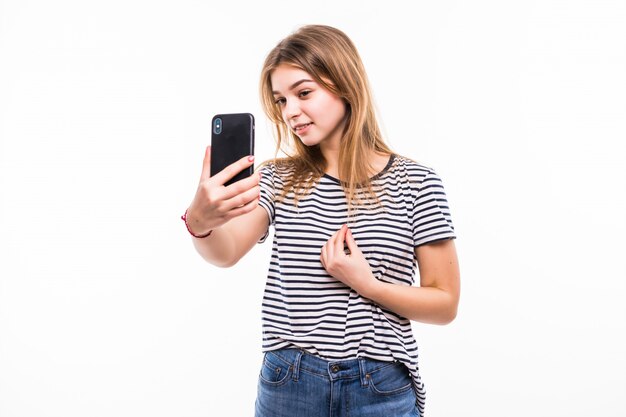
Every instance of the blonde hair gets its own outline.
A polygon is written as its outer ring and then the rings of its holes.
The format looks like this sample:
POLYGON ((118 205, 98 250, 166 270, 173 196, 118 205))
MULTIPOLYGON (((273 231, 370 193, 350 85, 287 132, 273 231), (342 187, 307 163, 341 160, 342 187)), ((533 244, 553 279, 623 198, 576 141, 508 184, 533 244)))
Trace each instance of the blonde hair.
POLYGON ((280 107, 276 104, 272 91, 271 74, 280 64, 287 64, 305 71, 320 85, 346 102, 346 123, 340 145, 338 166, 340 182, 345 191, 349 207, 361 201, 361 197, 365 195, 377 200, 371 186, 370 176, 372 169, 369 159, 372 152, 392 154, 390 148, 384 143, 377 121, 365 68, 354 44, 342 31, 332 27, 320 25, 306 25, 278 43, 267 56, 261 73, 260 92, 263 109, 274 125, 277 144, 274 163, 293 168, 293 174, 283 190, 280 199, 293 190, 296 204, 299 197, 306 195, 325 172, 326 162, 318 146, 306 146, 290 129, 282 117, 280 107), (286 154, 287 158, 276 158, 280 149, 286 154))

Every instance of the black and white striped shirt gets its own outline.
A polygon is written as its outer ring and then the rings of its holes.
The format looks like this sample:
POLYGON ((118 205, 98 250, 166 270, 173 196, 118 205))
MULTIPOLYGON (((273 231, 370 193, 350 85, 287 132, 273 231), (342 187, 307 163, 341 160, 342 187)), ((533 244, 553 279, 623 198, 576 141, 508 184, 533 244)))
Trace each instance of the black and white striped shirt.
POLYGON ((328 360, 351 359, 363 357, 386 361, 400 361, 407 366, 412 376, 420 410, 424 411, 425 391, 418 370, 418 349, 409 320, 372 302, 328 274, 320 262, 321 247, 343 224, 348 223, 357 244, 368 261, 376 278, 389 283, 409 286, 414 283, 416 268, 415 247, 431 242, 455 237, 447 201, 441 180, 433 170, 403 157, 392 155, 385 169, 371 180, 381 205, 360 205, 349 220, 346 196, 338 180, 325 174, 308 195, 300 198, 296 207, 291 192, 280 202, 276 201, 292 169, 270 163, 262 168, 260 205, 265 208, 275 229, 272 252, 262 307, 263 352, 289 347, 296 347, 328 360))

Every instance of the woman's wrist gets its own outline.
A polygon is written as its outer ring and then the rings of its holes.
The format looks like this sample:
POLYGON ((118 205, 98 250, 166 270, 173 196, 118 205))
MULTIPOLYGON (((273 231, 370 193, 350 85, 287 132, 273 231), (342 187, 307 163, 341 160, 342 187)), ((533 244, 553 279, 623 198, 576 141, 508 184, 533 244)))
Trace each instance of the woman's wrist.
POLYGON ((194 238, 205 238, 211 235, 211 234, 213 230, 212 229, 207 232, 203 233, 198 233, 194 232, 190 226, 189 222, 188 213, 189 209, 187 209, 183 215, 181 217, 182 221, 183 220, 188 231, 194 238))
POLYGON ((378 298, 380 293, 383 288, 384 283, 376 278, 371 273, 371 279, 365 281, 362 285, 357 291, 360 295, 373 301, 378 298))

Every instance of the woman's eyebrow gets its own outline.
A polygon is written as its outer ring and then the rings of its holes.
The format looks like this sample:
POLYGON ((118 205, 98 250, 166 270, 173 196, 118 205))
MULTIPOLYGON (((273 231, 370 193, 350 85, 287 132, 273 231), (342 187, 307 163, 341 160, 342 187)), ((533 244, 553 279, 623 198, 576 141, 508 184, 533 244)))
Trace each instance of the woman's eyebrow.
MULTIPOLYGON (((313 80, 307 79, 302 79, 292 84, 289 88, 289 90, 292 90, 301 84, 305 82, 313 82, 313 80)), ((281 93, 273 90, 272 92, 274 95, 279 94, 281 93)))

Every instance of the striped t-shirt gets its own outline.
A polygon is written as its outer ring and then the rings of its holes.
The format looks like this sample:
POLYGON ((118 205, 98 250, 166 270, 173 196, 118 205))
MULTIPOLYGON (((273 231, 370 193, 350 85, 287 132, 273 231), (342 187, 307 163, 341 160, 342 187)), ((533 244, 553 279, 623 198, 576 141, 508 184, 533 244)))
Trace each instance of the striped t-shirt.
POLYGON ((262 306, 263 352, 294 346, 327 360, 352 359, 362 357, 385 361, 400 361, 408 367, 412 377, 420 411, 424 411, 425 393, 418 367, 418 349, 409 320, 363 297, 327 273, 320 261, 321 247, 343 224, 348 223, 357 244, 369 263, 376 278, 389 283, 408 286, 414 283, 416 267, 415 247, 431 242, 455 237, 447 201, 441 180, 433 170, 403 157, 392 154, 385 169, 371 180, 381 205, 364 204, 356 208, 349 221, 346 196, 338 180, 328 175, 323 175, 309 194, 299 199, 296 207, 292 191, 281 202, 277 200, 288 177, 293 171, 288 167, 269 163, 262 168, 260 205, 265 209, 275 230, 271 258, 262 306))

